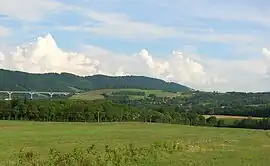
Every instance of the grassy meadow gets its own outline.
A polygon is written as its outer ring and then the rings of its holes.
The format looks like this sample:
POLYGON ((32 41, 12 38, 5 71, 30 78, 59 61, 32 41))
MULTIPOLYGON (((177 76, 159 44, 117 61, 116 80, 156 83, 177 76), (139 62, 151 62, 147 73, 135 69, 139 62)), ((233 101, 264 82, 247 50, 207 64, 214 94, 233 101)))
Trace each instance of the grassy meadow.
POLYGON ((205 115, 204 114, 205 118, 210 118, 208 117, 213 116, 217 118, 217 119, 221 119, 230 120, 228 119, 236 120, 240 120, 249 118, 254 119, 262 119, 262 117, 251 117, 241 116, 237 116, 223 115, 205 115))
MULTIPOLYGON (((84 123, 52 123, 32 122, 10 121, 0 121, 0 142, 1 146, 0 157, 0 165, 6 165, 9 161, 10 165, 17 163, 21 150, 35 154, 33 158, 42 158, 42 160, 49 160, 49 150, 53 148, 61 153, 73 153, 75 148, 85 150, 95 144, 96 152, 92 154, 91 160, 99 160, 93 158, 93 154, 96 157, 110 159, 114 156, 113 160, 118 161, 119 166, 120 161, 119 156, 128 155, 132 152, 136 158, 141 158, 135 162, 142 162, 138 165, 158 165, 162 166, 173 165, 177 166, 181 165, 204 166, 225 166, 230 165, 245 166, 249 165, 258 166, 267 166, 270 162, 270 132, 261 130, 234 129, 224 128, 198 127, 176 125, 164 124, 124 123, 102 123, 98 124, 84 123), (130 144, 140 149, 130 150, 121 149, 130 144), (159 148, 150 149, 144 148, 152 145, 159 145, 159 148), (113 150, 107 150, 106 145, 107 145, 113 150), (112 149, 120 149, 116 152, 112 149)), ((68 158, 72 158, 67 155, 62 155, 68 158)), ((103 165, 95 163, 97 165, 103 165)))

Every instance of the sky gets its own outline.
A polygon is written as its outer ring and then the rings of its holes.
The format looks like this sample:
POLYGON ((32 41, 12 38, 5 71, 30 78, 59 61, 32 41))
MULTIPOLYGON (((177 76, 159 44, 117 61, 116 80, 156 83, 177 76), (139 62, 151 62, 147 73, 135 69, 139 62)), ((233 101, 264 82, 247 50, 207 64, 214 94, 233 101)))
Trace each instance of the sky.
POLYGON ((82 76, 98 74, 103 74, 115 76, 130 75, 140 75, 153 77, 182 84, 198 90, 223 92, 230 91, 242 91, 247 92, 270 91, 270 0, 229 0, 225 1, 217 0, 102 0, 0 0, 0 68, 23 71, 32 73, 67 72, 82 76))

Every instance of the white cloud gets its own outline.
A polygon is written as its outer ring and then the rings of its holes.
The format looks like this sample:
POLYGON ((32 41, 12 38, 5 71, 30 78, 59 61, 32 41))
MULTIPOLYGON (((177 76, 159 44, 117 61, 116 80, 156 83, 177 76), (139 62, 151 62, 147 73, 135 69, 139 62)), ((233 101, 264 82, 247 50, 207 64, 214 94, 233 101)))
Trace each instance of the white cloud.
POLYGON ((165 61, 166 62, 159 62, 153 59, 153 57, 149 55, 148 51, 145 49, 144 49, 138 54, 141 59, 142 57, 142 59, 144 62, 148 67, 153 75, 160 75, 168 71, 169 69, 169 63, 165 61))
POLYGON ((156 77, 168 80, 176 81, 183 84, 192 85, 210 84, 215 83, 215 78, 204 71, 204 67, 200 64, 178 52, 174 51, 167 59, 156 59, 151 56, 145 48, 140 52, 132 56, 123 55, 109 52, 103 49, 92 46, 87 46, 84 48, 86 53, 84 54, 66 52, 60 49, 51 35, 47 35, 46 37, 39 37, 35 43, 19 47, 13 52, 5 54, 5 58, 0 67, 8 69, 17 70, 35 73, 54 72, 68 72, 80 75, 107 74, 110 75, 143 75, 156 77))
POLYGON ((267 66, 266 71, 266 77, 269 78, 270 78, 270 52, 267 48, 263 48, 262 53, 264 55, 265 59, 265 65, 267 66))
POLYGON ((15 0, 1 0, 0 3, 0 14, 8 16, 15 19, 31 21, 36 21, 41 19, 41 18, 49 13, 50 14, 53 12, 58 12, 64 10, 66 10, 64 5, 56 1, 52 0, 25 0, 21 1, 15 0))
POLYGON ((202 42, 213 43, 225 43, 230 44, 249 43, 261 40, 259 37, 251 34, 231 33, 226 33, 216 32, 212 30, 207 31, 207 30, 197 28, 173 27, 169 27, 146 23, 132 20, 125 15, 111 13, 112 15, 106 13, 103 17, 103 13, 97 13, 95 14, 101 17, 88 17, 91 19, 89 20, 90 24, 69 26, 59 26, 56 28, 60 30, 71 31, 82 31, 88 33, 96 34, 101 35, 108 37, 127 39, 135 40, 134 39, 140 40, 144 40, 164 38, 180 38, 186 40, 198 41, 202 42), (92 24, 92 20, 98 21, 92 24))
MULTIPOLYGON (((143 39, 154 39, 167 37, 171 37, 175 36, 176 32, 174 28, 138 21, 132 19, 128 16, 124 14, 116 13, 110 12, 112 13, 101 12, 95 11, 88 7, 79 7, 75 5, 71 5, 54 0, 26 0, 22 1, 14 0, 1 0, 0 5, 0 14, 10 17, 10 18, 25 21, 43 21, 44 17, 57 13, 60 13, 66 11, 71 11, 75 14, 80 15, 83 20, 84 18, 86 22, 68 26, 59 25, 58 29, 67 30, 78 30, 86 32, 91 33, 113 37, 128 39, 134 39, 138 38, 143 39)), ((60 21, 54 24, 59 24, 60 21)), ((29 28, 35 27, 34 25, 29 28)), ((58 18, 61 20, 61 17, 58 18)))
POLYGON ((5 61, 1 65, 1 67, 14 70, 18 70, 23 71, 35 73, 54 72, 70 72, 83 75, 98 73, 99 61, 93 60, 86 56, 85 55, 71 52, 65 52, 59 49, 52 36, 48 35, 45 37, 39 37, 36 42, 32 44, 32 43, 25 46, 17 47, 16 50, 5 55, 5 61))
POLYGON ((259 38, 258 37, 250 34, 230 34, 214 32, 208 33, 202 33, 195 32, 191 33, 179 33, 178 36, 181 37, 192 40, 196 41, 207 42, 218 43, 237 44, 238 46, 239 42, 245 43, 248 43, 253 42, 257 40, 258 42, 259 38))
POLYGON ((86 14, 89 18, 93 20, 98 21, 94 26, 90 26, 86 28, 86 32, 87 31, 99 34, 110 36, 126 38, 139 38, 143 39, 152 38, 156 38, 171 37, 176 35, 178 33, 173 28, 169 27, 165 27, 147 23, 132 20, 127 16, 122 14, 108 13, 100 13, 93 11, 89 10, 86 14))
POLYGON ((102 49, 91 46, 87 46, 84 52, 91 54, 97 54, 92 57, 98 59, 101 63, 102 71, 107 71, 106 73, 110 75, 144 75, 164 79, 164 80, 176 82, 190 86, 198 88, 203 86, 205 87, 210 86, 213 84, 222 84, 226 82, 226 79, 218 77, 217 74, 211 73, 207 73, 203 65, 198 62, 194 60, 190 56, 181 53, 177 51, 174 51, 164 59, 158 59, 149 54, 148 50, 144 49, 137 53, 132 56, 123 55, 109 52, 102 49), (109 71, 113 71, 110 74, 109 71))
MULTIPOLYGON (((0 67, 8 69, 24 71, 33 73, 56 72, 68 72, 80 75, 107 74, 108 75, 142 75, 160 78, 169 81, 177 82, 197 89, 208 90, 215 90, 226 91, 230 90, 251 91, 260 91, 268 89, 269 81, 264 78, 269 65, 266 61, 263 56, 257 59, 235 60, 222 60, 191 55, 182 53, 178 51, 174 51, 169 55, 161 59, 155 58, 145 48, 139 52, 129 56, 124 54, 114 53, 101 48, 89 45, 83 47, 84 54, 64 51, 58 47, 54 39, 50 34, 44 37, 40 37, 33 43, 18 47, 12 52, 0 54, 0 67)), ((268 49, 263 49, 263 53, 269 61, 270 55, 268 49)))
POLYGON ((267 48, 263 48, 262 51, 263 56, 264 55, 267 60, 270 60, 270 52, 267 48))
MULTIPOLYGON (((194 41, 226 43, 253 42, 259 39, 251 34, 233 34, 219 33, 210 28, 195 27, 175 26, 177 27, 170 26, 166 26, 135 20, 128 16, 122 13, 108 12, 102 12, 93 10, 91 7, 80 7, 54 0, 26 0, 22 1, 14 0, 1 0, 0 5, 0 14, 6 15, 12 18, 29 21, 42 21, 46 16, 65 11, 72 11, 75 15, 80 15, 83 21, 72 25, 65 25, 61 24, 62 17, 58 18, 59 22, 55 23, 55 27, 50 26, 46 28, 54 29, 53 28, 70 31, 78 31, 101 35, 109 37, 133 40, 148 40, 164 38, 180 38, 184 40, 190 40, 194 41)), ((40 29, 43 25, 30 25, 26 24, 21 28, 25 31, 31 31, 31 32, 37 28, 40 29)), ((203 10, 197 9, 200 13, 203 10)), ((173 10, 173 12, 178 12, 178 10, 173 10)), ((118 4, 122 2, 114 2, 118 4)), ((189 10, 192 11, 198 11, 196 10, 189 10)), ((200 14, 203 18, 203 14, 200 14)))
MULTIPOLYGON (((166 8, 173 12, 174 15, 178 15, 206 19, 211 19, 221 21, 227 21, 248 22, 266 26, 270 26, 270 20, 268 16, 270 14, 269 9, 269 1, 260 1, 260 2, 253 0, 246 0, 244 4, 242 1, 224 1, 202 0, 198 0, 194 3, 193 1, 185 0, 180 1, 176 1, 173 3, 167 1, 166 8)), ((151 5, 160 4, 156 2, 151 5)), ((231 25, 234 22, 230 22, 231 25)), ((162 2, 165 0, 161 0, 162 2)), ((208 21, 210 20, 205 20, 208 21)))
MULTIPOLYGON (((269 12, 269 8, 264 10, 262 10, 262 5, 261 7, 259 2, 257 5, 248 4, 250 5, 243 5, 243 3, 227 5, 229 4, 219 4, 211 5, 213 4, 208 4, 207 8, 207 12, 203 12, 201 9, 200 12, 196 13, 198 17, 206 18, 210 18, 222 20, 231 21, 246 21, 268 26, 270 25, 270 20, 268 16, 270 14, 269 12)), ((268 5, 265 6, 269 6, 269 3, 268 5)))
POLYGON ((80 25, 63 26, 59 26, 58 29, 70 31, 78 31, 78 30, 86 32, 91 33, 102 35, 109 37, 129 39, 138 39, 142 40, 149 39, 154 39, 171 37, 175 37, 178 33, 173 27, 170 27, 148 23, 131 19, 128 15, 117 13, 110 13, 98 12, 90 9, 82 8, 77 8, 73 10, 75 10, 79 13, 86 17, 86 22, 80 25))
POLYGON ((266 81, 264 77, 265 77, 265 72, 266 66, 264 58, 261 55, 261 57, 249 59, 237 60, 231 60, 209 59, 204 59, 205 63, 208 67, 208 72, 214 72, 214 71, 220 75, 225 77, 227 81, 225 84, 213 84, 207 87, 205 86, 200 87, 203 89, 215 90, 226 91, 268 91, 269 87, 269 82, 266 81))
MULTIPOLYGON (((186 40, 196 41, 210 43, 220 43, 233 44, 246 43, 258 42, 261 38, 252 34, 232 33, 227 33, 217 32, 212 29, 208 29, 189 27, 170 27, 152 24, 133 20, 127 16, 119 14, 111 13, 102 13, 94 12, 93 17, 91 14, 87 13, 88 18, 86 22, 91 22, 88 24, 77 25, 65 26, 58 26, 57 29, 68 31, 79 31, 88 33, 93 34, 104 35, 102 36, 117 38, 133 40, 148 40, 164 38, 174 38, 186 40)), ((88 10, 90 13, 93 12, 88 10)))
POLYGON ((212 73, 207 73, 205 70, 204 66, 198 62, 194 60, 189 56, 177 51, 173 51, 167 58, 168 59, 159 60, 155 59, 150 55, 149 54, 147 50, 142 50, 138 55, 142 58, 144 65, 145 63, 148 67, 149 74, 152 76, 164 79, 170 81, 172 81, 192 86, 197 88, 201 86, 209 86, 213 84, 222 83, 226 82, 226 79, 222 78, 220 78, 212 73))
POLYGON ((4 37, 9 35, 10 33, 10 29, 6 27, 2 26, 0 26, 0 37, 4 37))
POLYGON ((2 60, 3 62, 5 59, 5 58, 4 54, 0 52, 0 65, 2 60))

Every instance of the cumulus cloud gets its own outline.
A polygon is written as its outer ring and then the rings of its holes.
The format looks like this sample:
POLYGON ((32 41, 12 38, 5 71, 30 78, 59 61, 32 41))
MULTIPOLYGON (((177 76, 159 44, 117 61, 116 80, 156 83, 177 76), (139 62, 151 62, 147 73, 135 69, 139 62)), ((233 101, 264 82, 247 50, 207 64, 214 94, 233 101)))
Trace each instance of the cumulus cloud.
POLYGON ((3 53, 0 52, 0 65, 3 60, 4 62, 5 57, 3 53))
POLYGON ((156 59, 152 56, 149 53, 146 49, 142 49, 139 53, 134 54, 133 56, 123 55, 115 53, 112 53, 104 49, 92 46, 85 46, 85 54, 64 51, 58 47, 53 37, 49 34, 46 36, 37 38, 35 42, 22 46, 18 47, 13 51, 5 54, 1 53, 0 58, 1 62, 0 67, 8 69, 24 71, 34 73, 59 72, 68 72, 80 75, 106 74, 111 75, 143 75, 155 77, 184 84, 192 85, 209 84, 215 83, 218 79, 205 72, 204 67, 199 63, 183 55, 182 53, 175 51, 165 59, 156 59))
POLYGON ((212 73, 207 73, 203 65, 180 52, 178 51, 174 51, 168 56, 166 60, 159 60, 153 59, 153 57, 149 54, 147 50, 143 49, 139 54, 145 64, 147 65, 150 75, 167 80, 168 81, 172 81, 182 83, 189 85, 196 86, 196 87, 204 85, 209 85, 219 83, 226 82, 226 79, 222 78, 220 78, 212 73))
POLYGON ((251 91, 261 91, 267 89, 269 82, 263 78, 269 69, 270 53, 266 48, 262 50, 263 57, 255 59, 240 60, 236 61, 207 58, 198 57, 177 51, 172 51, 172 53, 162 58, 155 58, 147 49, 143 49, 137 53, 129 55, 111 52, 102 48, 97 47, 90 45, 83 46, 82 53, 67 52, 59 48, 56 42, 49 33, 47 36, 39 37, 32 43, 25 45, 16 47, 12 52, 0 52, 0 68, 23 71, 33 73, 37 73, 58 72, 56 73, 67 72, 83 76, 96 74, 117 75, 141 75, 154 77, 183 84, 197 89, 206 90, 215 90, 226 91, 230 90, 251 91))
POLYGON ((4 61, 2 62, 1 67, 4 68, 29 72, 34 73, 57 72, 57 73, 62 72, 69 72, 84 75, 98 73, 98 66, 100 62, 92 59, 82 54, 75 53, 62 51, 57 45, 53 37, 49 34, 48 36, 42 37, 37 38, 36 42, 28 44, 24 46, 18 47, 12 52, 7 53, 4 57, 4 61))
POLYGON ((267 66, 266 71, 266 75, 269 79, 270 75, 270 52, 267 48, 263 48, 262 53, 265 59, 265 65, 267 66))
POLYGON ((166 72, 168 71, 169 67, 169 63, 165 61, 166 62, 160 62, 153 60, 153 57, 149 55, 149 52, 145 49, 144 49, 138 54, 141 59, 142 59, 149 69, 153 76, 154 75, 161 75, 166 72))
POLYGON ((256 58, 250 58, 238 60, 211 59, 206 59, 204 60, 207 66, 210 73, 214 72, 226 78, 227 82, 223 84, 212 84, 211 86, 205 87, 202 89, 207 89, 225 91, 264 91, 269 89, 269 82, 266 81, 264 77, 265 77, 265 67, 266 69, 265 61, 263 57, 264 56, 259 56, 256 58))
POLYGON ((270 52, 267 48, 263 48, 262 53, 268 61, 269 59, 270 61, 270 52))
POLYGON ((96 56, 91 56, 102 62, 100 66, 102 69, 102 71, 114 71, 110 73, 106 72, 107 74, 112 75, 143 75, 150 76, 170 81, 176 82, 190 86, 198 88, 204 86, 210 86, 213 84, 222 84, 228 81, 224 78, 220 77, 214 72, 207 72, 202 64, 195 60, 190 56, 177 51, 174 51, 170 54, 161 59, 155 58, 151 55, 147 49, 142 49, 140 52, 136 53, 132 56, 123 55, 109 52, 92 46, 87 46, 86 52, 94 54, 96 53, 96 56))

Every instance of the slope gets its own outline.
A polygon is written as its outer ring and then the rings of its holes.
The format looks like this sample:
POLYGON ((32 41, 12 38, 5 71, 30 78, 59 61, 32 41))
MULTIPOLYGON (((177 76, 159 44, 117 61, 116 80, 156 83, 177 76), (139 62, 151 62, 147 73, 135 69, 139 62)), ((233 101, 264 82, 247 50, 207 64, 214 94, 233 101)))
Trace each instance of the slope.
POLYGON ((135 89, 140 89, 157 90, 161 90, 171 92, 186 92, 191 90, 187 87, 179 84, 170 82, 166 82, 163 80, 142 76, 124 76, 114 77, 103 75, 96 75, 92 76, 89 76, 85 78, 87 79, 93 83, 93 89, 118 89, 122 88, 135 89))
POLYGON ((185 92, 190 91, 190 88, 176 83, 170 83, 159 79, 146 77, 142 76, 127 76, 115 77, 102 75, 98 75, 83 77, 68 73, 63 73, 59 74, 55 73, 37 74, 33 74, 24 72, 16 71, 12 71, 0 69, 0 91, 7 90, 16 90, 39 91, 64 91, 68 92, 85 91, 101 89, 117 89, 122 88, 126 89, 128 88, 150 90, 160 90, 170 92, 185 92))
POLYGON ((93 90, 77 94, 69 98, 71 99, 88 100, 105 99, 104 94, 111 97, 117 97, 129 96, 129 98, 134 99, 143 99, 147 97, 151 94, 155 95, 157 97, 173 97, 182 96, 182 93, 166 92, 167 91, 157 90, 152 90, 134 89, 101 89, 97 90, 93 90), (138 94, 141 92, 143 94, 138 94), (133 91, 133 95, 132 93, 133 91))
POLYGON ((74 89, 86 90, 90 89, 91 85, 91 82, 81 77, 74 75, 66 73, 58 74, 54 73, 42 74, 33 74, 22 72, 16 71, 0 70, 0 90, 13 90, 40 91, 60 91, 73 92, 76 90, 74 89))

